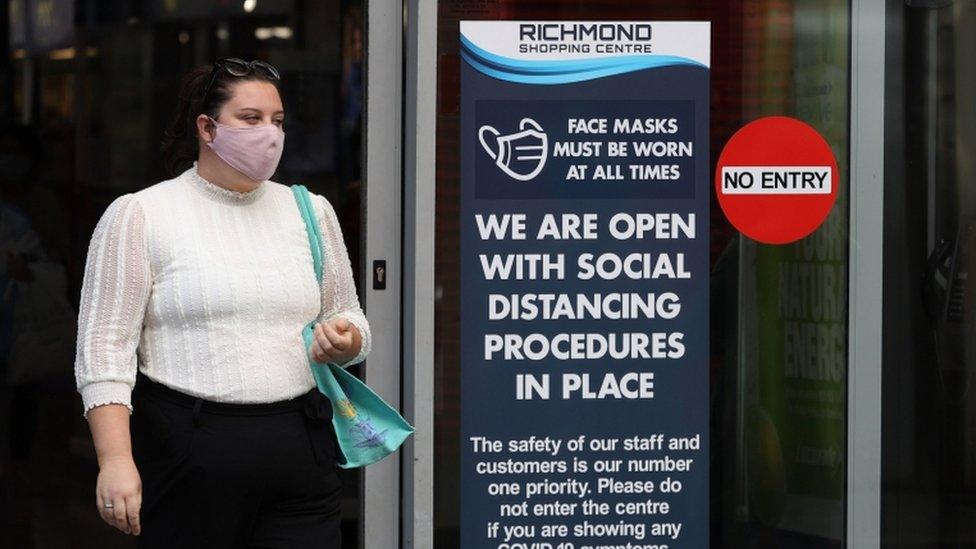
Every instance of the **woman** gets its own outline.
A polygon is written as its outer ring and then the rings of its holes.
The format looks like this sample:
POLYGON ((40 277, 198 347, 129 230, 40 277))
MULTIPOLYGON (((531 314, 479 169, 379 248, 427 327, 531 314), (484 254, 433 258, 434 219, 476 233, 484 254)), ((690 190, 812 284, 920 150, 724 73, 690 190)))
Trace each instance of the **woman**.
POLYGON ((307 358, 346 366, 362 361, 371 348, 369 327, 358 300, 347 254, 333 208, 322 195, 312 194, 323 240, 324 278, 317 283, 303 220, 289 187, 270 180, 281 156, 284 137, 278 70, 265 62, 225 59, 190 72, 183 82, 174 118, 163 143, 166 162, 176 177, 115 199, 100 218, 90 242, 81 296, 76 376, 100 464, 95 503, 105 521, 152 547, 339 547, 340 483, 335 466, 336 439, 331 427, 331 403, 315 389, 307 358), (300 330, 313 317, 318 319, 313 347, 306 354, 300 330))

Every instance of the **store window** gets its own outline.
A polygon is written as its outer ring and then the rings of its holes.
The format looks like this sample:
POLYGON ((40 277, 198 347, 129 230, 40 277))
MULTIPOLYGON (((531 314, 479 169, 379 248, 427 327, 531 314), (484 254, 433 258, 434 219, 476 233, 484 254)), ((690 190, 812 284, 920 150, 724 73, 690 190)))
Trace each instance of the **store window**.
MULTIPOLYGON (((747 0, 686 3, 601 0, 592 2, 510 1, 494 2, 446 0, 439 3, 435 279, 435 454, 434 517, 435 547, 459 547, 461 518, 464 513, 457 479, 461 478, 461 357, 459 269, 460 259, 460 79, 459 22, 463 20, 676 21, 709 21, 711 25, 710 152, 712 176, 717 155, 734 132, 753 119, 768 115, 788 115, 812 125, 827 140, 840 167, 840 192, 828 219, 817 231, 796 243, 776 246, 760 244, 738 235, 712 201, 710 226, 710 495, 710 538, 712 547, 771 547, 814 548, 843 546, 845 537, 848 334, 848 183, 850 48, 850 6, 844 1, 747 0)), ((653 418, 634 418, 634 424, 654 428, 653 418)))

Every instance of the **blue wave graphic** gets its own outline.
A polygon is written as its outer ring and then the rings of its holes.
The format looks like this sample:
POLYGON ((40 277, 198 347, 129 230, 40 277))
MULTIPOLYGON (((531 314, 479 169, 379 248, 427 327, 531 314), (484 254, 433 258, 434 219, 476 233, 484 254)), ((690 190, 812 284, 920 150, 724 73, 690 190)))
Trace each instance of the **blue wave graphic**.
POLYGON ((494 78, 517 83, 550 85, 577 82, 646 69, 668 66, 684 65, 708 68, 703 64, 685 57, 666 55, 624 55, 611 57, 569 60, 518 60, 491 53, 479 47, 462 35, 461 40, 461 57, 479 71, 494 78))

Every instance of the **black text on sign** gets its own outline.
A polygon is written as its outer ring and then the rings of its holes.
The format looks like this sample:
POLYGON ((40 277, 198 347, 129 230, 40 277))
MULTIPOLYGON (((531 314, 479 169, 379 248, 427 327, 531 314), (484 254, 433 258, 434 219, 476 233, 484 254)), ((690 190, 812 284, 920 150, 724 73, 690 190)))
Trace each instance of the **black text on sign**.
POLYGON ((826 166, 729 166, 721 169, 721 186, 723 194, 764 194, 771 195, 830 194, 832 189, 831 168, 826 166))

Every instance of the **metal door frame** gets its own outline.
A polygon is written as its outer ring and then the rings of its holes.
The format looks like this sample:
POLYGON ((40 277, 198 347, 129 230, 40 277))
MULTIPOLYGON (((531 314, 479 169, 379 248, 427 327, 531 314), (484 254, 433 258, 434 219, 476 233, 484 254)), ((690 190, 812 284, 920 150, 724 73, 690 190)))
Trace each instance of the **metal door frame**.
POLYGON ((436 162, 437 30, 438 1, 434 0, 403 0, 406 35, 405 80, 404 169, 403 308, 404 411, 417 430, 403 449, 403 495, 402 548, 433 549, 433 528, 434 350, 434 262, 436 162))
POLYGON ((847 467, 846 546, 853 548, 880 547, 881 418, 882 348, 882 315, 884 148, 885 0, 851 0, 850 154, 849 317, 849 344, 847 413, 847 467))
POLYGON ((365 0, 365 117, 363 197, 363 231, 366 244, 362 272, 367 273, 364 301, 374 338, 365 381, 393 406, 400 406, 406 419, 416 428, 395 459, 387 459, 366 468, 362 478, 362 521, 360 527, 360 547, 408 547, 429 548, 433 546, 433 420, 434 224, 435 167, 436 41, 437 2, 429 0, 365 0), (373 262, 385 259, 387 268, 387 289, 374 291, 371 284, 373 262))
MULTIPOLYGON (((374 391, 395 408, 401 407, 401 259, 402 208, 401 204, 402 144, 400 129, 402 112, 402 33, 403 15, 401 2, 392 0, 364 0, 365 8, 364 88, 365 100, 364 116, 362 206, 362 233, 365 244, 361 272, 366 274, 361 291, 373 338, 371 351, 364 370, 365 380, 374 391), (385 261, 385 289, 373 289, 373 264, 379 260, 385 261)), ((399 546, 400 498, 400 454, 366 467, 361 473, 361 509, 359 529, 359 547, 394 548, 399 546)))

